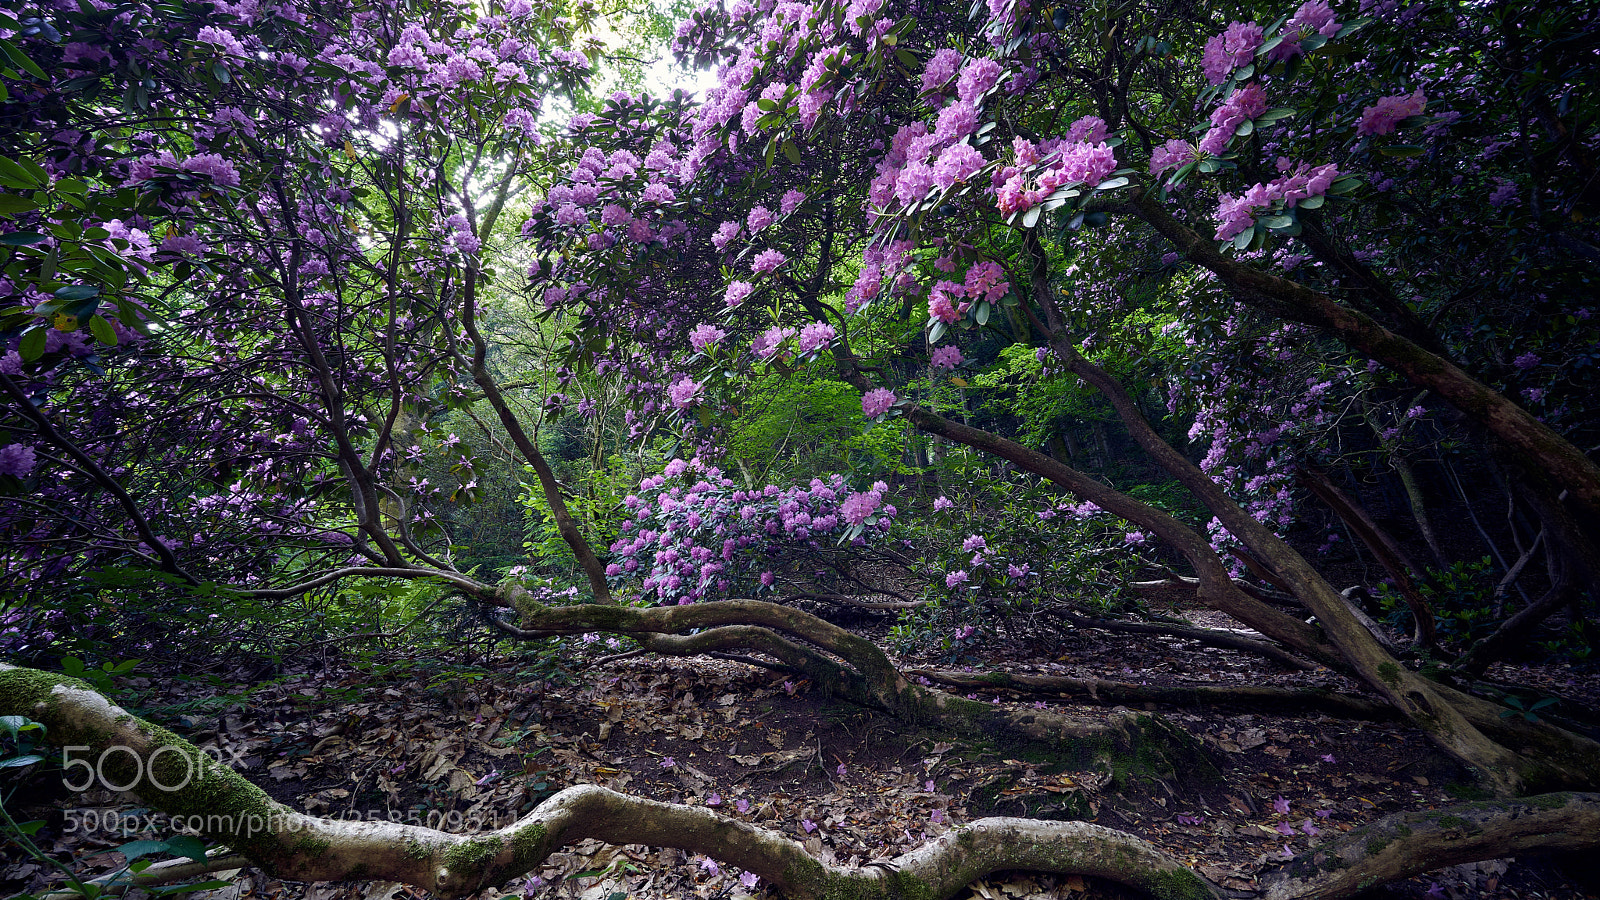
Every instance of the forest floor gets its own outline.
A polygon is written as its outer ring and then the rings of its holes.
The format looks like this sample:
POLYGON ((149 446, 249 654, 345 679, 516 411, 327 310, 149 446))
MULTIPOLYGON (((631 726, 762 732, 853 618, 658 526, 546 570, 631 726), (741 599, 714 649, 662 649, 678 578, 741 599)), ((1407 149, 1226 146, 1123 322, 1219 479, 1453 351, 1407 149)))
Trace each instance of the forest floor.
MULTIPOLYGON (((1243 897, 1255 887, 1258 873, 1319 839, 1393 812, 1446 805, 1472 793, 1464 772, 1400 722, 1263 714, 1243 708, 1154 709, 1205 744, 1222 776, 1201 790, 1147 778, 1120 785, 1045 757, 908 729, 905 723, 822 696, 809 684, 732 660, 619 659, 562 677, 529 678, 525 662, 508 659, 459 670, 435 661, 364 665, 329 657, 302 661, 265 686, 231 683, 225 676, 177 681, 131 678, 123 681, 145 711, 228 760, 279 800, 316 815, 407 821, 463 832, 508 825, 551 793, 575 783, 596 783, 643 797, 708 806, 789 834, 825 860, 860 864, 893 857, 954 826, 989 814, 1085 819, 1143 836, 1243 897)), ((1265 659, 1173 638, 1071 632, 1054 637, 1047 658, 1014 642, 982 648, 959 659, 902 659, 907 668, 1050 674, 1152 684, 1317 686, 1360 696, 1359 687, 1325 671, 1290 672, 1265 659)), ((535 876, 485 894, 590 900, 762 897, 763 887, 712 861, 657 847, 607 847, 591 840, 553 856, 535 876)), ((36 781, 32 793, 12 798, 13 815, 47 821, 35 840, 83 874, 110 871, 122 863, 115 847, 137 837, 166 837, 163 821, 124 796, 103 792, 68 799, 36 781)), ((1565 899, 1595 896, 1546 860, 1490 861, 1440 870, 1384 889, 1390 897, 1565 899)), ((196 895, 202 900, 403 900, 423 893, 392 883, 295 885, 249 870, 220 875, 230 886, 196 895)), ((1121 900, 1125 890, 1091 879, 1020 874, 977 882, 961 897, 975 900, 1121 900)), ((1600 710, 1600 679, 1556 665, 1491 671, 1574 712, 1600 710)), ((0 863, 0 897, 58 881, 55 872, 8 849, 0 863)), ((990 691, 971 695, 1000 704, 1045 705, 1090 719, 1106 715, 1108 707, 990 691)), ((1188 614, 1212 627, 1231 625, 1213 612, 1188 614)))

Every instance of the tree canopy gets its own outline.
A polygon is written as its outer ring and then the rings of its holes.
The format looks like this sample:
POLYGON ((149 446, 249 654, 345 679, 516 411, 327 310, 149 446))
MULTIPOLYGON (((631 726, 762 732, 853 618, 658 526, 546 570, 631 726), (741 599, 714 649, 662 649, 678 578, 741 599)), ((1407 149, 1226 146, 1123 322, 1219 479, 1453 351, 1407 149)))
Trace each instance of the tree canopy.
MULTIPOLYGON (((630 27, 588 2, 61 3, 0 14, 0 494, 0 646, 20 665, 50 668, 63 653, 145 655, 232 645, 265 655, 447 614, 487 646, 556 647, 563 636, 607 634, 646 654, 722 654, 809 678, 841 698, 953 734, 1186 755, 1193 741, 1161 721, 1118 716, 1091 727, 1058 712, 980 704, 908 675, 889 649, 822 608, 894 615, 893 641, 950 651, 1045 608, 1060 628, 1159 628, 1134 596, 1155 572, 1254 632, 1248 639, 1187 628, 1190 637, 1349 677, 1500 797, 1480 831, 1497 836, 1550 791, 1594 791, 1600 748, 1591 725, 1535 715, 1484 672, 1536 636, 1578 660, 1592 651, 1600 578, 1600 323, 1595 322, 1599 22, 1584 5, 1080 3, 720 0, 686 12, 670 43, 684 66, 715 74, 706 91, 641 92, 639 57, 660 34, 660 14, 630 27), (1383 572, 1365 609, 1329 550, 1342 533, 1383 572), (1402 514, 1374 517, 1361 496, 1380 483, 1402 514), (600 97, 593 73, 614 71, 623 89, 600 97), (1485 525, 1480 497, 1509 512, 1485 525)), ((278 827, 208 835, 262 867, 309 880, 378 875, 457 896, 502 884, 579 835, 687 847, 735 862, 787 895, 945 895, 1000 867, 1106 875, 1162 895, 1220 890, 1156 849, 1108 828, 987 820, 962 831, 975 861, 958 865, 955 837, 912 852, 885 872, 830 868, 778 833, 589 786, 558 794, 516 826, 473 841, 406 827, 364 833, 271 805, 278 827), (290 819, 323 846, 294 843, 290 819)), ((96 701, 79 683, 7 665, 0 713, 44 721, 50 740, 131 747, 141 761, 186 742, 96 701)), ((1377 848, 1321 874, 1309 857, 1288 862, 1273 890, 1285 897, 1354 895, 1363 878, 1400 872, 1377 848)), ((149 804, 261 814, 275 801, 219 765, 198 794, 135 787, 149 804)), ((1596 795, 1539 801, 1541 829, 1580 834, 1596 795)))

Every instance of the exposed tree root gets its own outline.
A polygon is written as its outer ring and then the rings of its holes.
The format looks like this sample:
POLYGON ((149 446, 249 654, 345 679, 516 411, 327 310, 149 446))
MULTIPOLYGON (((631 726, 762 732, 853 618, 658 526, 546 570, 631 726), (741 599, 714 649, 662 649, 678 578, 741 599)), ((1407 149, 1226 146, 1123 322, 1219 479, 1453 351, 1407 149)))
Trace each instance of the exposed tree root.
POLYGON ((800 609, 760 601, 730 600, 669 607, 639 608, 599 604, 544 606, 513 584, 505 586, 501 600, 519 613, 521 627, 510 629, 525 637, 600 631, 633 636, 649 651, 676 656, 753 651, 770 656, 783 666, 809 676, 821 689, 856 703, 881 709, 914 724, 1005 741, 1038 744, 1053 752, 1080 752, 1086 765, 1099 765, 1116 771, 1128 768, 1118 757, 1165 761, 1156 768, 1211 768, 1197 742, 1181 730, 1154 723, 1149 715, 1112 717, 1106 722, 1083 723, 1050 710, 1014 710, 969 700, 917 684, 903 674, 877 645, 800 609))
POLYGON ((1519 799, 1466 803, 1443 809, 1393 814, 1305 852, 1262 879, 1264 900, 1307 900, 1348 897, 1383 883, 1445 866, 1536 851, 1572 851, 1600 847, 1600 793, 1554 793, 1519 799))
MULTIPOLYGON (((526 874, 557 849, 590 838, 616 844, 650 844, 701 853, 758 875, 779 894, 794 900, 943 900, 990 872, 1015 869, 1102 877, 1166 900, 1220 900, 1223 892, 1183 864, 1138 836, 1087 823, 988 817, 958 828, 887 863, 851 868, 824 865, 790 837, 707 809, 630 797, 598 786, 580 785, 562 791, 507 828, 466 837, 402 823, 341 821, 304 815, 274 801, 249 781, 165 729, 140 721, 77 680, 0 664, 0 714, 25 715, 47 724, 50 741, 102 750, 115 746, 126 750, 100 757, 108 772, 154 808, 173 815, 277 877, 306 881, 380 879, 414 885, 448 897, 462 897, 526 874)), ((1445 865, 1533 850, 1575 851, 1600 847, 1600 794, 1552 794, 1520 800, 1465 804, 1451 809, 1398 814, 1308 851, 1264 878, 1269 900, 1351 897, 1381 882, 1445 865)))
POLYGON ((1269 643, 1220 630, 1164 623, 1128 622, 1090 618, 1064 612, 1059 614, 1076 627, 1098 629, 1120 633, 1168 635, 1193 640, 1203 645, 1256 654, 1271 659, 1287 668, 1302 671, 1315 670, 1318 666, 1269 643))
POLYGON ((1086 701, 1111 704, 1154 703, 1186 707, 1223 705, 1296 712, 1316 712, 1345 717, 1371 719, 1392 718, 1397 713, 1386 704, 1323 690, 1303 689, 1298 690, 1251 686, 1184 685, 1180 686, 1141 685, 1097 679, 1081 679, 1062 676, 1016 675, 989 673, 978 675, 931 670, 906 670, 906 675, 966 689, 998 687, 1028 693, 1054 693, 1067 696, 1078 702, 1086 701))

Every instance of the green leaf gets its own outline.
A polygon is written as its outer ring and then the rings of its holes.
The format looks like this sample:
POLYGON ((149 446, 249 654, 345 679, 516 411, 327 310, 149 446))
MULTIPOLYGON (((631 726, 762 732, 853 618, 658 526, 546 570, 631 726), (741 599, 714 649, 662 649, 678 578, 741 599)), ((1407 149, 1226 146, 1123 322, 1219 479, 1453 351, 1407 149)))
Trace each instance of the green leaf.
POLYGON ((1341 195, 1356 190, 1364 183, 1362 179, 1353 175, 1345 175, 1336 179, 1329 187, 1328 194, 1333 195, 1341 195))
POLYGON ((206 861, 206 848, 204 842, 192 835, 180 835, 168 839, 164 842, 167 852, 190 859, 197 863, 206 861))
POLYGON ((0 236, 0 245, 13 246, 28 246, 45 241, 48 236, 34 232, 14 232, 0 236))
POLYGON ((1261 224, 1270 229, 1279 229, 1286 228, 1295 223, 1295 219, 1292 215, 1282 214, 1263 216, 1260 220, 1261 224))
POLYGON ((0 215, 10 216, 22 212, 31 211, 37 209, 37 204, 32 197, 14 193, 0 193, 0 215))
POLYGON ((1234 75, 1235 80, 1240 81, 1245 81, 1252 77, 1255 73, 1255 68, 1254 64, 1247 64, 1235 70, 1234 75))
POLYGON ((53 294, 56 299, 69 302, 86 300, 100 296, 99 288, 91 285, 72 285, 56 289, 53 294))
POLYGON ((1255 129, 1254 123, 1248 119, 1243 121, 1237 126, 1235 135, 1241 137, 1251 135, 1255 129))
POLYGON ((0 50, 16 65, 42 81, 49 81, 49 76, 34 62, 14 44, 9 40, 0 40, 0 50))
POLYGON ((1022 217, 1022 224, 1024 228, 1032 228, 1036 226, 1042 212, 1042 208, 1038 206, 1034 206, 1026 211, 1022 217))
POLYGON ((799 149, 793 142, 786 140, 782 142, 782 151, 791 163, 797 165, 801 164, 801 155, 799 149))
POLYGON ((116 346, 118 342, 116 334, 110 323, 100 315, 93 315, 88 322, 88 327, 93 336, 103 344, 107 346, 116 346))
POLYGON ((45 756, 34 754, 8 758, 0 761, 0 769, 7 768, 24 767, 44 760, 45 756))
POLYGON ((1285 108, 1273 108, 1254 119, 1258 126, 1272 123, 1296 115, 1296 110, 1285 108))
POLYGON ((1241 250, 1248 248, 1255 235, 1254 229, 1247 229, 1234 237, 1233 242, 1234 249, 1241 250))
POLYGON ((981 326, 986 325, 990 315, 992 308, 991 304, 987 301, 980 301, 977 305, 974 311, 974 316, 977 322, 981 326))
POLYGON ((163 852, 167 849, 167 842, 150 840, 139 840, 124 844, 115 849, 126 857, 129 862, 147 856, 163 852))
POLYGON ((24 716, 13 715, 0 717, 0 731, 4 731, 14 741, 22 731, 33 730, 45 731, 45 726, 41 723, 33 722, 24 716))
POLYGON ((1301 209, 1314 210, 1323 206, 1326 198, 1322 195, 1316 195, 1305 199, 1298 202, 1297 208, 1301 209))
POLYGON ((44 327, 36 327, 24 334, 19 345, 19 354, 25 362, 34 362, 42 356, 46 345, 46 331, 44 327))
POLYGON ((49 183, 48 175, 35 165, 31 167, 21 162, 0 156, 0 184, 17 189, 41 190, 47 187, 49 183))
POLYGON ((1383 155, 1398 158, 1414 158, 1422 155, 1426 152, 1423 147, 1415 145, 1392 145, 1378 148, 1378 152, 1383 155))
POLYGON ((931 323, 928 337, 929 343, 937 343, 946 331, 946 323, 941 320, 935 320, 931 323))
POLYGON ((763 98, 757 101, 757 105, 758 109, 764 112, 772 112, 779 109, 779 105, 776 100, 763 98))

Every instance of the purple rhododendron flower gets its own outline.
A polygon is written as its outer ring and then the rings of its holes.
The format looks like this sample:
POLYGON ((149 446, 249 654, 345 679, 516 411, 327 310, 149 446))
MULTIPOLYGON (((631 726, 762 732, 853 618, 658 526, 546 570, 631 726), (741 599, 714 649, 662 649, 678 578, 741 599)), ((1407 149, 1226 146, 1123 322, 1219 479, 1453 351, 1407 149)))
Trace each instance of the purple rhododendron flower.
POLYGON ((890 410, 898 399, 891 390, 879 388, 868 392, 862 399, 862 407, 864 415, 869 419, 876 419, 882 416, 890 410))
POLYGON ((941 48, 931 57, 925 66, 920 83, 920 92, 926 93, 943 88, 961 67, 963 55, 959 50, 952 48, 941 48))
POLYGON ((697 351, 704 352, 726 337, 726 332, 721 328, 708 324, 701 324, 692 331, 689 337, 691 346, 697 351))
POLYGON ((735 280, 728 285, 723 298, 725 305, 729 308, 737 307, 747 299, 754 289, 752 284, 744 281, 735 280))
POLYGON ((787 257, 781 251, 774 249, 767 249, 756 255, 752 262, 752 270, 757 274, 768 274, 775 270, 787 261, 787 257))
POLYGON ((34 448, 20 444, 10 444, 0 447, 0 475, 8 475, 18 478, 25 478, 32 472, 36 465, 36 454, 34 448))
POLYGON ((699 401, 704 383, 693 380, 691 376, 686 376, 671 385, 668 389, 669 398, 675 408, 680 409, 686 409, 699 401))
POLYGON ((974 103, 997 83, 1003 71, 999 63, 989 58, 976 58, 967 62, 963 68, 958 83, 958 95, 961 100, 970 103, 974 103))
POLYGON ((1256 51, 1263 43, 1264 29, 1255 23, 1233 22, 1227 28, 1225 32, 1210 39, 1203 52, 1202 69, 1211 85, 1221 85, 1235 68, 1250 62, 1256 51))
POLYGON ((952 346, 946 346, 933 349, 930 358, 930 365, 933 369, 947 372, 952 371, 964 360, 959 348, 952 346))
POLYGON ((1427 100, 1420 87, 1411 95, 1397 95, 1380 98, 1377 103, 1364 109, 1356 130, 1359 136, 1380 136, 1392 133, 1400 121, 1411 116, 1422 115, 1427 100))
POLYGON ((800 333, 798 345, 800 353, 804 354, 812 352, 826 345, 836 337, 836 331, 829 323, 815 322, 805 326, 800 333))

